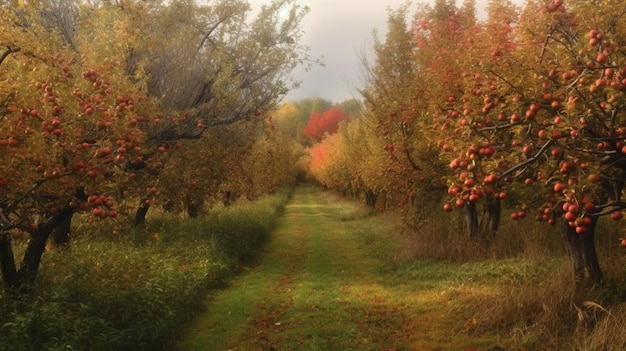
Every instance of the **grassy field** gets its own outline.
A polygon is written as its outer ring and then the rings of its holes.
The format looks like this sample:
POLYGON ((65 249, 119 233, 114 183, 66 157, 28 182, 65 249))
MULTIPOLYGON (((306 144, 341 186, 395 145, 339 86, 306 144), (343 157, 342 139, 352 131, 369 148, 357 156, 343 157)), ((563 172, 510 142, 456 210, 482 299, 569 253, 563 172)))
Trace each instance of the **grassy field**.
POLYGON ((564 261, 559 259, 545 261, 541 264, 533 264, 519 258, 461 263, 429 260, 407 261, 397 257, 410 238, 398 234, 398 218, 393 215, 370 215, 368 209, 312 187, 300 187, 287 207, 257 265, 233 281, 228 288, 211 298, 207 313, 199 318, 179 346, 183 350, 470 350, 506 350, 535 349, 538 340, 512 337, 495 329, 484 330, 479 324, 477 311, 467 306, 491 296, 495 302, 507 285, 535 280, 540 281, 559 269, 564 261))
POLYGON ((69 250, 53 249, 45 254, 37 284, 31 295, 15 296, 4 293, 0 301, 0 349, 15 350, 355 350, 486 350, 626 350, 626 271, 623 252, 615 243, 622 230, 603 223, 598 241, 607 283, 600 289, 575 289, 568 261, 558 236, 533 222, 505 222, 492 249, 481 251, 454 231, 456 224, 448 215, 435 215, 415 229, 404 226, 398 212, 374 213, 362 205, 311 185, 302 185, 293 192, 286 190, 256 201, 216 208, 201 218, 191 220, 154 212, 145 228, 131 228, 124 222, 103 222, 98 228, 77 226, 69 250))
MULTIPOLYGON (((507 350, 622 350, 626 345, 623 308, 619 296, 622 269, 607 277, 608 284, 616 287, 615 291, 592 290, 581 293, 575 291, 566 256, 556 240, 546 237, 532 222, 522 228, 504 227, 503 241, 490 257, 464 254, 439 258, 440 246, 447 246, 447 253, 471 250, 467 243, 442 240, 441 230, 450 225, 440 220, 421 233, 402 227, 397 214, 373 214, 365 207, 314 187, 299 187, 257 263, 210 299, 207 312, 197 319, 178 346, 182 350, 507 350), (520 232, 527 236, 511 243, 520 232), (430 249, 432 256, 425 254, 430 249)), ((608 264, 619 262, 620 256, 614 254, 608 264)))

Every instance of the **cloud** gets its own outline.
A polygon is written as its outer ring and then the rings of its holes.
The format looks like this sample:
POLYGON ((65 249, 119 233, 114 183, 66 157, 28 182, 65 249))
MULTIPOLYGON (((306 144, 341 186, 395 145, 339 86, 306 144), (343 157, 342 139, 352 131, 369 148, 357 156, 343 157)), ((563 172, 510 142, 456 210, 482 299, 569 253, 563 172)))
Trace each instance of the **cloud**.
POLYGON ((302 82, 301 87, 288 95, 287 100, 297 100, 312 96, 317 96, 338 102, 357 96, 355 88, 361 85, 361 74, 362 68, 361 57, 363 53, 371 50, 373 29, 378 29, 379 33, 384 34, 386 27, 388 8, 398 8, 405 0, 359 2, 342 0, 308 0, 299 3, 309 6, 311 10, 304 25, 305 35, 302 43, 310 47, 312 58, 322 57, 326 67, 315 67, 308 72, 298 68, 294 73, 294 78, 302 82))
MULTIPOLYGON (((286 100, 298 100, 315 96, 338 102, 351 98, 359 98, 355 88, 362 86, 362 63, 360 57, 365 53, 371 57, 373 40, 371 35, 376 28, 379 37, 382 41, 386 32, 388 9, 397 9, 406 4, 407 0, 388 0, 384 1, 374 0, 359 1, 353 0, 297 0, 298 4, 307 6, 311 9, 305 20, 303 27, 305 34, 302 39, 302 44, 307 46, 311 49, 310 54, 313 59, 322 57, 326 67, 314 67, 306 73, 302 67, 295 70, 293 74, 294 79, 301 81, 301 86, 287 95, 286 100)), ((487 0, 478 0, 476 5, 478 12, 479 18, 485 17, 483 10, 487 4, 487 0)), ((264 3, 269 3, 269 0, 251 0, 252 7, 257 7, 264 3)), ((520 4, 525 0, 513 0, 514 3, 520 4)), ((432 3, 432 1, 417 1, 417 3, 432 3)), ((413 5, 410 9, 415 9, 417 5, 413 5)))

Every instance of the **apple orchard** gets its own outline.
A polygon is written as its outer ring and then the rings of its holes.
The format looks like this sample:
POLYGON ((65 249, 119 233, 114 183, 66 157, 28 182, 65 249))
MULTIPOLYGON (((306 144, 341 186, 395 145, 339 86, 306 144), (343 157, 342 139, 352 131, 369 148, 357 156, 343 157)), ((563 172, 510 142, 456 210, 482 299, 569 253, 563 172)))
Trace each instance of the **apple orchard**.
POLYGON ((362 117, 341 126, 338 133, 326 139, 328 153, 317 157, 320 164, 314 169, 316 178, 327 186, 349 194, 363 194, 369 204, 381 210, 396 206, 415 227, 425 218, 442 215, 432 210, 444 198, 443 210, 452 212, 448 219, 461 218, 465 239, 489 246, 494 240, 502 221, 508 216, 512 220, 538 220, 562 235, 570 256, 577 281, 600 285, 603 279, 595 246, 596 224, 604 218, 621 221, 626 204, 623 198, 626 173, 626 10, 620 1, 593 2, 572 0, 528 1, 521 9, 508 1, 491 1, 486 9, 486 20, 477 20, 472 1, 458 7, 453 2, 441 0, 430 6, 422 6, 412 15, 406 6, 389 13, 387 37, 374 40, 375 59, 366 63, 367 84, 361 91, 367 108, 362 117))
POLYGON ((300 23, 307 9, 287 0, 269 4, 253 16, 246 1, 217 2, 205 6, 187 2, 83 2, 7 1, 0 3, 0 13, 7 24, 0 29, 0 210, 2 276, 6 285, 23 289, 32 284, 47 243, 67 246, 73 219, 95 224, 105 220, 142 224, 151 207, 195 217, 218 202, 226 205, 238 198, 253 199, 297 180, 303 147, 309 145, 310 174, 326 187, 362 198, 379 211, 398 207, 408 224, 415 226, 448 210, 450 222, 458 220, 464 239, 488 247, 495 241, 503 220, 539 220, 563 236, 577 281, 598 285, 604 280, 595 245, 597 223, 605 218, 621 221, 626 204, 623 199, 626 176, 626 10, 618 0, 593 3, 580 0, 527 1, 521 8, 505 0, 489 1, 484 21, 477 19, 473 1, 457 7, 453 1, 439 0, 410 14, 408 5, 390 12, 385 40, 374 37, 374 60, 363 59, 367 82, 360 92, 366 109, 343 106, 308 107, 305 120, 297 121, 295 116, 306 103, 277 105, 294 84, 289 77, 293 67, 311 62, 306 48, 298 43, 302 33, 300 23), (19 237, 28 232, 30 240, 21 264, 16 264, 10 239, 19 237))
POLYGON ((204 6, 185 1, 161 2, 57 2, 20 0, 0 2, 0 15, 5 23, 0 29, 0 254, 4 286, 25 290, 32 284, 49 239, 56 245, 68 245, 72 219, 94 223, 107 220, 123 222, 121 216, 133 216, 136 224, 142 224, 149 208, 156 205, 171 212, 183 212, 193 217, 214 203, 228 203, 239 197, 253 199, 294 181, 297 146, 289 139, 274 131, 269 113, 292 86, 289 74, 294 67, 307 59, 307 49, 298 43, 301 34, 300 23, 307 10, 288 0, 265 6, 252 17, 250 5, 244 1, 217 2, 204 6), (11 240, 20 237, 27 232, 30 239, 20 265, 15 260, 11 240), (280 9, 289 9, 288 16, 279 16, 280 9))

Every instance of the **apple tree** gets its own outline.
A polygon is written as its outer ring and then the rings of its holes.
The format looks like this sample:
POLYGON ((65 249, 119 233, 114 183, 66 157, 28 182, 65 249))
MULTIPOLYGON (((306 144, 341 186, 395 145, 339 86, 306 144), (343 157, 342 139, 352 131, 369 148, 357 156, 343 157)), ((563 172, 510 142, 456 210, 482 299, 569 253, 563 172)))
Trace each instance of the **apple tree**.
MULTIPOLYGON (((460 122, 449 121, 448 125, 465 134, 469 143, 456 144, 450 152, 458 154, 472 170, 461 169, 455 164, 458 176, 475 174, 475 169, 483 169, 482 183, 512 191, 523 202, 518 210, 511 214, 512 219, 524 218, 531 204, 537 207, 536 218, 554 224, 563 220, 563 232, 572 260, 577 280, 597 284, 603 280, 594 244, 595 226, 599 217, 610 215, 616 219, 621 219, 623 178, 621 143, 624 83, 622 79, 624 62, 621 55, 624 24, 624 8, 616 3, 589 4, 585 2, 555 0, 545 4, 529 2, 519 17, 506 18, 488 24, 500 23, 500 31, 490 33, 494 26, 484 28, 490 39, 509 32, 515 33, 511 41, 497 40, 507 45, 491 51, 473 65, 464 82, 462 105, 468 112, 460 122), (495 151, 488 162, 483 151, 492 144, 495 151), (516 23, 516 28, 511 30, 506 26, 516 23), (477 142, 482 137, 484 144, 477 142)), ((477 46, 485 45, 486 37, 477 46)), ((461 187, 463 195, 467 189, 461 187)))
MULTIPOLYGON (((183 141, 202 139, 209 129, 249 121, 258 125, 265 117, 263 111, 271 108, 293 86, 288 74, 295 65, 308 61, 307 49, 299 45, 300 22, 307 10, 287 0, 264 6, 253 20, 249 20, 250 6, 242 1, 199 5, 185 1, 102 3, 32 1, 1 4, 0 12, 7 25, 0 28, 0 148, 5 149, 0 155, 0 209, 2 273, 7 286, 26 287, 34 278, 46 241, 54 230, 67 232, 75 211, 90 211, 90 221, 117 217, 123 204, 129 201, 142 201, 137 218, 145 216, 149 198, 154 195, 166 162, 183 141), (9 238, 14 230, 30 231, 31 239, 20 269, 16 268, 9 238)), ((198 166, 193 161, 178 166, 198 166)), ((250 133, 247 128, 238 134, 250 133)), ((230 147, 239 140, 231 140, 230 147)))
POLYGON ((263 134, 257 137, 246 157, 243 163, 243 174, 248 181, 244 184, 248 185, 242 191, 249 198, 257 198, 263 194, 272 193, 280 187, 285 186, 295 185, 300 170, 296 166, 303 154, 303 147, 287 135, 276 130, 270 118, 263 130, 263 134))
POLYGON ((404 212, 429 206, 438 196, 432 197, 443 185, 440 179, 440 163, 437 158, 437 150, 434 143, 423 142, 429 139, 430 111, 428 107, 432 97, 429 91, 430 86, 424 83, 428 78, 421 64, 415 58, 420 51, 412 32, 407 26, 407 16, 408 10, 406 6, 389 13, 387 34, 384 43, 375 38, 374 49, 376 61, 371 64, 365 62, 367 73, 367 85, 361 92, 368 110, 363 119, 374 131, 380 147, 386 154, 388 161, 378 166, 383 170, 384 176, 380 179, 387 182, 382 191, 387 200, 404 212))
MULTIPOLYGON (((150 95, 160 97, 161 117, 161 126, 149 133, 149 140, 159 144, 180 140, 201 138, 206 130, 210 134, 220 134, 223 125, 233 129, 243 126, 246 134, 247 122, 262 123, 266 116, 266 111, 273 110, 282 97, 297 84, 290 79, 290 71, 298 65, 314 62, 308 58, 307 48, 298 44, 302 33, 300 25, 309 8, 296 5, 292 0, 280 0, 261 7, 254 18, 249 18, 252 9, 246 1, 217 1, 204 5, 183 1, 176 1, 163 6, 154 16, 154 20, 137 29, 144 40, 133 41, 127 61, 146 62, 145 71, 149 75, 148 90, 150 95)), ((239 158, 235 155, 240 145, 228 153, 230 159, 239 158)), ((146 206, 142 201, 141 211, 145 216, 146 206)), ((239 140, 235 139, 228 144, 235 145, 239 140)))
POLYGON ((509 33, 511 10, 497 1, 491 2, 487 10, 489 17, 485 23, 477 21, 472 3, 466 3, 458 9, 453 2, 437 1, 433 7, 425 7, 416 14, 413 24, 414 39, 419 47, 415 58, 425 72, 426 81, 432 82, 427 92, 431 97, 431 103, 428 108, 432 116, 430 126, 430 143, 435 143, 440 153, 440 158, 448 164, 447 179, 448 193, 454 197, 453 201, 444 204, 444 209, 451 210, 455 207, 462 207, 466 236, 489 243, 493 239, 499 224, 501 207, 500 194, 494 186, 496 178, 493 173, 498 166, 496 147, 500 143, 499 134, 485 130, 479 133, 474 129, 492 126, 492 119, 481 117, 493 108, 495 100, 484 97, 493 87, 486 75, 482 73, 482 66, 498 59, 501 54, 507 52, 511 37, 509 33), (479 198, 484 205, 481 213, 478 206, 479 198), (491 105, 483 110, 485 104, 491 105))
MULTIPOLYGON (((122 68, 109 60, 101 60, 91 55, 80 55, 41 17, 36 4, 23 8, 7 6, 0 7, 3 18, 13 25, 4 27, 0 33, 0 41, 4 49, 0 66, 0 77, 2 84, 0 91, 0 145, 2 149, 0 171, 0 225, 2 236, 0 243, 0 255, 3 279, 7 287, 27 288, 35 277, 46 242, 54 230, 67 231, 69 222, 76 211, 90 211, 93 220, 104 218, 115 218, 118 214, 116 199, 122 177, 135 158, 141 156, 141 148, 146 139, 145 132, 133 126, 132 121, 152 115, 157 105, 145 95, 141 76, 131 83, 122 68), (15 266, 10 234, 16 230, 30 233, 30 240, 19 269, 15 266)), ((113 55, 125 51, 125 46, 108 44, 107 51, 113 55)), ((101 33, 101 39, 112 39, 118 27, 113 26, 101 33)), ((77 38, 74 43, 79 50, 88 44, 77 38)))

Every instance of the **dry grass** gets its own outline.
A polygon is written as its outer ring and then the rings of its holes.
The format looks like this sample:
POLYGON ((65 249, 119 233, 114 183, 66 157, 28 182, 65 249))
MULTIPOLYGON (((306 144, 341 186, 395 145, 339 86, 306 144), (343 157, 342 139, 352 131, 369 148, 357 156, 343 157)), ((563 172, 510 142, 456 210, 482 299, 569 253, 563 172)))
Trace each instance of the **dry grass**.
POLYGON ((546 267, 545 274, 535 274, 538 270, 522 271, 513 277, 507 275, 506 271, 516 271, 511 267, 506 267, 501 275, 495 274, 487 286, 473 284, 452 286, 445 292, 451 304, 451 312, 461 314, 471 323, 460 328, 476 335, 495 333, 529 349, 552 350, 626 350, 626 269, 624 251, 617 244, 617 238, 623 235, 620 227, 611 221, 601 221, 597 229, 596 245, 605 276, 606 285, 598 288, 577 286, 573 279, 572 269, 558 228, 530 220, 520 221, 503 220, 495 241, 488 245, 470 240, 462 235, 460 220, 448 214, 438 214, 412 228, 403 227, 395 232, 404 243, 396 258, 405 263, 424 260, 475 264, 481 262, 490 262, 501 267, 511 262, 538 267, 546 267))
POLYGON ((574 294, 572 290, 573 282, 569 277, 568 267, 564 266, 544 280, 539 279, 527 281, 522 284, 513 284, 501 287, 497 293, 479 296, 475 298, 473 303, 460 308, 466 308, 473 314, 477 321, 476 332, 494 331, 503 332, 514 332, 524 336, 531 331, 541 330, 547 331, 555 337, 569 333, 575 326, 576 315, 574 294))
POLYGON ((626 303, 622 303, 614 306, 608 310, 601 306, 594 303, 589 303, 588 306, 590 309, 599 310, 603 316, 592 331, 584 333, 575 347, 579 350, 596 350, 615 351, 624 350, 626 347, 626 303))
POLYGON ((458 218, 437 216, 423 221, 415 228, 403 227, 398 229, 397 234, 406 244, 398 254, 398 258, 404 261, 411 261, 417 259, 424 259, 443 260, 455 262, 469 262, 488 259, 498 259, 522 256, 531 262, 539 264, 548 261, 556 255, 564 255, 565 251, 562 245, 560 236, 554 233, 555 228, 545 224, 533 221, 507 222, 503 223, 494 241, 488 244, 480 241, 474 241, 463 236, 458 218))

